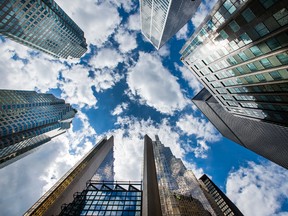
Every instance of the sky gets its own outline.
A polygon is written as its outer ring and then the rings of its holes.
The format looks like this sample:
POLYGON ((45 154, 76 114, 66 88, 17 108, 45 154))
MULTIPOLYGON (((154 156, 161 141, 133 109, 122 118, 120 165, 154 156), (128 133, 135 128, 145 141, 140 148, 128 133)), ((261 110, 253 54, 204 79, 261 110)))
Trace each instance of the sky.
POLYGON ((41 93, 49 92, 71 104, 78 111, 69 130, 41 147, 36 151, 22 159, 0 170, 0 214, 7 216, 21 215, 29 208, 68 170, 103 137, 114 135, 115 179, 120 180, 141 180, 144 134, 148 134, 153 140, 156 133, 164 145, 170 147, 175 156, 182 159, 187 168, 192 170, 198 178, 205 173, 220 187, 245 215, 258 216, 288 216, 288 172, 283 168, 223 137, 196 107, 190 100, 202 89, 201 85, 190 71, 181 63, 179 51, 216 2, 212 0, 203 1, 194 17, 169 41, 158 51, 141 35, 140 24, 139 4, 137 0, 84 0, 76 0, 70 1, 56 0, 60 7, 83 29, 89 47, 87 53, 79 59, 57 59, 4 38, 0 36, 0 89, 34 90, 41 93))

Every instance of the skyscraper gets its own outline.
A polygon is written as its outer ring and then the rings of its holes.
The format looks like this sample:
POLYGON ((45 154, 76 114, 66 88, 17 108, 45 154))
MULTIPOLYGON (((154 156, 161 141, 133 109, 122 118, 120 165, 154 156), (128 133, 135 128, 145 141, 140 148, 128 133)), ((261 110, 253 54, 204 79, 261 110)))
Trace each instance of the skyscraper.
POLYGON ((68 57, 79 58, 87 51, 87 46, 83 31, 78 26, 55 2, 54 0, 4 0, 0 2, 0 33, 10 39, 32 48, 42 51, 55 57, 68 58, 68 57))
POLYGON ((199 181, 206 191, 212 196, 214 200, 222 211, 223 215, 231 216, 235 215, 236 216, 243 216, 243 215, 239 209, 237 207, 214 183, 208 176, 204 174, 204 175, 200 177, 199 181))
POLYGON ((287 157, 288 153, 288 149, 287 145, 288 141, 288 128, 283 126, 263 121, 259 121, 235 115, 225 110, 221 104, 214 98, 208 90, 204 88, 192 99, 193 102, 209 120, 218 130, 222 135, 246 148, 247 148, 287 169, 288 169, 288 162, 287 157))
POLYGON ((76 112, 69 104, 65 104, 65 101, 57 98, 51 94, 43 94, 32 91, 6 90, 0 90, 0 168, 12 163, 17 160, 29 154, 40 146, 49 141, 54 137, 64 133, 70 126, 72 120, 76 112))
POLYGON ((161 47, 173 36, 192 18, 201 2, 201 0, 170 0, 166 1, 162 0, 141 0, 140 3, 141 29, 142 33, 153 45, 157 50, 161 47))
MULTIPOLYGON (((116 184, 112 182, 106 183, 104 181, 100 182, 96 180, 91 180, 99 168, 101 169, 106 166, 101 164, 107 164, 107 157, 111 159, 111 153, 112 155, 112 160, 109 164, 113 164, 113 153, 114 139, 112 135, 107 141, 107 137, 102 139, 75 165, 51 188, 46 193, 24 214, 25 216, 32 215, 42 215, 40 216, 49 215, 72 215, 76 212, 83 212, 83 215, 91 215, 94 210, 98 210, 104 212, 102 208, 111 207, 115 200, 113 200, 113 203, 108 203, 109 197, 113 197, 112 191, 118 189, 122 192, 135 190, 128 184, 128 189, 116 184), (95 203, 97 203, 97 206, 101 206, 101 209, 96 209, 95 203), (103 201, 107 201, 104 204, 103 201), (101 201, 101 203, 96 202, 101 201)), ((139 196, 139 194, 131 194, 132 198, 139 196)), ((103 173, 110 178, 113 174, 103 173)))
POLYGON ((244 1, 236 0, 219 0, 210 13, 183 47, 180 52, 182 56, 181 60, 193 73, 226 111, 235 115, 257 121, 262 121, 274 123, 279 125, 288 126, 288 98, 287 94, 288 88, 288 56, 287 52, 288 38, 288 15, 287 4, 285 1, 269 0, 248 0, 244 1))
POLYGON ((144 161, 143 184, 143 216, 150 215, 156 216, 161 215, 188 215, 186 216, 195 215, 217 215, 205 196, 198 181, 192 171, 187 170, 182 161, 173 155, 169 147, 165 147, 159 140, 158 136, 156 136, 156 141, 153 141, 145 134, 144 147, 144 161))

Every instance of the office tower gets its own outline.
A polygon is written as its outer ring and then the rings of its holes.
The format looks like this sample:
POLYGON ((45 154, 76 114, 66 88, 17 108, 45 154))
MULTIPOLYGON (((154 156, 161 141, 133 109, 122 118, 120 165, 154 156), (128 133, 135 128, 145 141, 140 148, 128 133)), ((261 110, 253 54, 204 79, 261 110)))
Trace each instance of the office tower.
POLYGON ((236 216, 243 216, 243 214, 241 212, 227 196, 218 188, 208 176, 204 174, 204 175, 200 177, 199 181, 205 190, 212 196, 214 200, 217 204, 223 213, 223 215, 231 216, 235 215, 236 216))
MULTIPOLYGON (((75 165, 50 189, 45 194, 24 214, 25 216, 32 215, 39 215, 43 216, 47 215, 73 215, 68 212, 81 212, 81 215, 92 215, 91 211, 101 210, 106 207, 111 207, 113 203, 103 202, 110 196, 112 201, 112 196, 116 194, 112 192, 118 190, 124 193, 128 191, 132 191, 134 187, 132 183, 130 186, 128 182, 128 188, 121 186, 121 182, 118 187, 116 183, 106 182, 104 181, 100 182, 96 180, 91 180, 100 167, 101 170, 103 162, 105 165, 107 161, 107 157, 111 159, 111 151, 113 155, 114 139, 112 135, 107 141, 107 137, 102 139, 75 165), (101 206, 101 209, 96 209, 95 202, 98 207, 101 206), (100 200, 102 203, 97 203, 100 200), (61 212, 62 208, 64 212, 61 212)), ((138 193, 134 194, 133 193, 129 196, 138 199, 138 193)), ((113 165, 113 160, 109 162, 113 165)), ((136 184, 135 188, 138 190, 136 184)))
POLYGON ((268 122, 255 120, 238 116, 225 110, 221 104, 214 98, 208 90, 204 88, 192 99, 193 102, 210 121, 219 131, 222 135, 246 148, 247 148, 287 169, 288 169, 288 162, 287 157, 288 153, 288 149, 287 145, 288 141, 288 128, 286 127, 268 122))
MULTIPOLYGON (((203 22, 183 47, 181 51, 181 60, 193 73, 226 111, 240 117, 256 121, 269 122, 287 127, 288 125, 288 98, 287 94, 288 88, 288 56, 287 52, 288 38, 288 13, 286 1, 268 0, 248 0, 244 1, 236 0, 220 0, 215 6, 203 22)), ((246 136, 259 136, 252 131, 246 136)), ((276 142, 274 141, 269 149, 265 149, 268 153, 276 142)), ((263 142, 258 139, 258 143, 263 142)))
POLYGON ((36 150, 40 146, 57 136, 64 133, 70 126, 71 122, 77 111, 72 108, 69 104, 65 104, 64 100, 56 98, 51 94, 44 94, 33 91, 5 90, 0 90, 0 168, 10 164, 36 150))
POLYGON ((157 49, 159 49, 173 36, 192 18, 201 2, 201 0, 166 0, 168 1, 160 0, 141 0, 140 3, 141 29, 142 33, 153 45, 157 49))
POLYGON ((187 170, 180 159, 176 158, 172 153, 169 147, 165 147, 159 140, 158 136, 156 136, 156 141, 152 141, 146 134, 144 140, 144 160, 143 183, 143 216, 150 215, 156 216, 161 215, 188 215, 186 216, 195 215, 217 215, 209 203, 202 190, 198 181, 192 171, 187 170))
POLYGON ((54 0, 2 0, 0 3, 0 33, 10 39, 34 49, 36 49, 51 55, 55 57, 68 58, 68 57, 79 58, 87 51, 87 46, 83 31, 78 26, 55 2, 54 0))

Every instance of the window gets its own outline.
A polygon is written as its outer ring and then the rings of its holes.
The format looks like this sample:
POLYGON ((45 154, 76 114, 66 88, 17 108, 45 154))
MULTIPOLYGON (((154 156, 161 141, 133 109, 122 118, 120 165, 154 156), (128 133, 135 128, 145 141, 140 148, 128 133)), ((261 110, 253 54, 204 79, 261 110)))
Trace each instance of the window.
POLYGON ((240 25, 239 27, 238 23, 234 20, 230 22, 229 25, 233 32, 236 32, 240 30, 240 25))
POLYGON ((269 31, 265 25, 261 22, 262 23, 257 24, 254 28, 258 33, 260 36, 263 36, 269 33, 269 31))
POLYGON ((227 59, 228 63, 232 65, 236 65, 237 63, 237 62, 232 56, 228 58, 227 59))
POLYGON ((245 61, 249 59, 247 55, 243 52, 241 52, 237 55, 244 61, 245 61))
POLYGON ((287 24, 288 22, 288 12, 286 8, 284 8, 282 9, 273 15, 274 17, 281 26, 283 26, 287 24))
POLYGON ((257 79, 261 82, 265 82, 266 80, 266 79, 262 74, 259 74, 255 75, 257 79))
POLYGON ((232 14, 236 9, 236 8, 232 3, 230 0, 226 0, 228 1, 224 1, 226 2, 223 4, 226 9, 227 9, 230 14, 232 14))
POLYGON ((247 33, 242 33, 244 34, 240 35, 240 39, 246 44, 248 44, 252 42, 251 38, 249 37, 247 33))
POLYGON ((242 11, 242 15, 243 17, 246 21, 248 24, 250 22, 256 17, 250 8, 247 8, 243 13, 242 11))
POLYGON ((262 51, 257 47, 259 46, 254 46, 250 48, 250 51, 256 56, 260 56, 262 53, 263 55, 262 51))
POLYGON ((270 7, 278 1, 279 0, 260 0, 260 2, 266 9, 270 7))
POLYGON ((281 63, 284 64, 288 64, 288 57, 287 53, 283 53, 276 55, 276 56, 281 63))
POLYGON ((271 72, 269 73, 271 77, 275 80, 281 80, 282 78, 282 77, 278 71, 273 71, 275 72, 271 72))
POLYGON ((223 39, 227 39, 229 37, 227 33, 223 30, 222 30, 219 32, 221 36, 223 39))
POLYGON ((248 68, 252 71, 257 71, 258 69, 257 68, 253 63, 249 63, 248 65, 247 63, 248 68))
POLYGON ((279 40, 274 39, 276 38, 272 38, 268 40, 267 39, 266 43, 271 50, 274 50, 280 48, 281 46, 278 41, 279 40))
POLYGON ((263 67, 268 68, 272 67, 272 65, 270 61, 266 58, 261 59, 260 61, 263 66, 263 67))

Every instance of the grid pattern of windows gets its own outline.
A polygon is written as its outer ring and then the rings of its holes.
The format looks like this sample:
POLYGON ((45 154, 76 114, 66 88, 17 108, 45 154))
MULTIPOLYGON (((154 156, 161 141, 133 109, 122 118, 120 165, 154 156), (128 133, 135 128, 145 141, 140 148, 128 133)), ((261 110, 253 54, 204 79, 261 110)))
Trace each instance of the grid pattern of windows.
POLYGON ((75 114, 75 110, 68 104, 65 104, 64 100, 56 98, 51 94, 43 94, 32 91, 4 90, 0 90, 0 160, 0 164, 8 159, 10 159, 28 151, 48 141, 53 137, 64 133, 70 126, 71 121, 75 114))
POLYGON ((32 48, 37 49, 56 57, 68 58, 69 57, 79 58, 86 52, 87 48, 86 40, 83 32, 69 17, 54 1, 46 0, 5 0, 0 2, 0 24, 1 34, 15 41, 23 44, 32 48))
POLYGON ((216 94, 215 98, 223 105, 226 110, 236 114, 250 117, 263 119, 279 123, 283 125, 287 125, 287 113, 283 113, 288 105, 286 101, 276 102, 273 97, 278 97, 285 92, 283 86, 287 86, 288 82, 288 55, 287 51, 288 43, 288 10, 287 5, 280 1, 266 0, 258 0, 256 1, 235 1, 235 11, 240 10, 240 14, 234 12, 225 18, 223 10, 223 6, 227 9, 231 2, 220 3, 213 8, 213 13, 207 17, 200 27, 199 31, 195 32, 183 47, 181 51, 182 56, 181 60, 194 72, 201 81, 203 85, 210 89, 212 94, 216 94), (240 101, 235 99, 231 94, 253 95, 251 100, 240 101), (254 95, 256 91, 263 94, 263 96, 267 96, 267 89, 277 89, 277 91, 269 90, 269 96, 270 100, 264 101, 254 95), (202 29, 206 31, 206 34, 201 36, 202 29), (215 21, 215 16, 220 23, 219 25, 215 21), (231 97, 222 96, 227 94, 231 97))
POLYGON ((188 1, 186 0, 140 0, 141 25, 141 30, 143 34, 153 45, 157 50, 161 47, 172 37, 192 18, 201 2, 201 0, 188 1), (177 19, 174 18, 177 17, 177 19))
POLYGON ((60 214, 60 216, 75 215, 79 215, 83 216, 87 215, 116 216, 141 216, 142 206, 142 187, 141 182, 135 183, 137 182, 104 182, 90 181, 87 186, 87 189, 81 192, 74 195, 74 201, 68 205, 64 205, 60 214))

